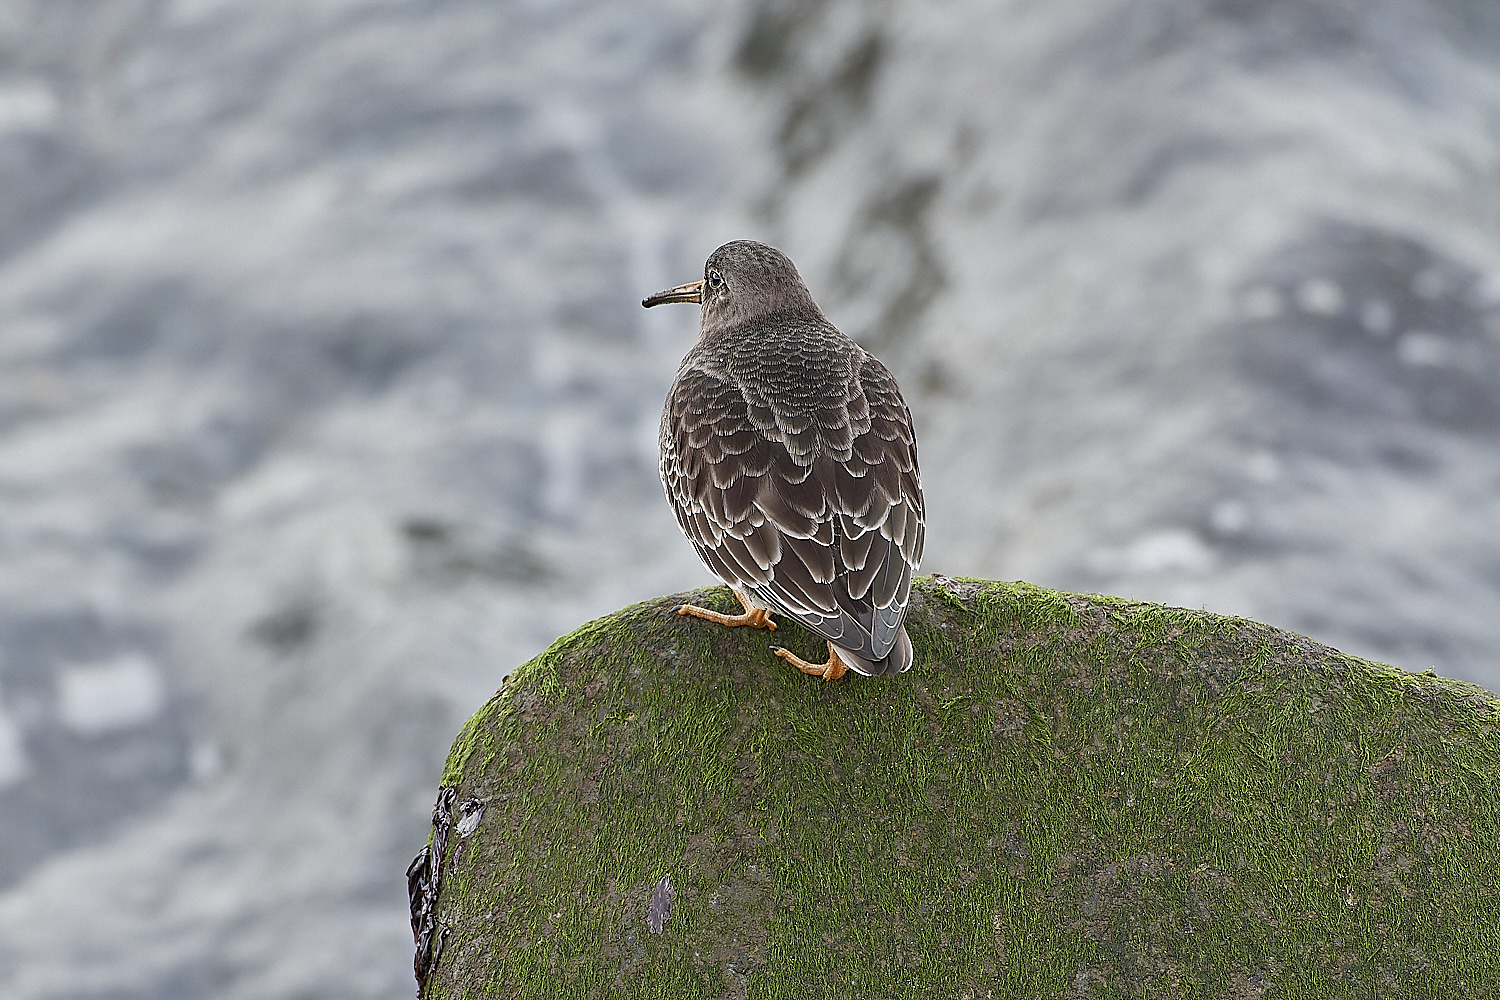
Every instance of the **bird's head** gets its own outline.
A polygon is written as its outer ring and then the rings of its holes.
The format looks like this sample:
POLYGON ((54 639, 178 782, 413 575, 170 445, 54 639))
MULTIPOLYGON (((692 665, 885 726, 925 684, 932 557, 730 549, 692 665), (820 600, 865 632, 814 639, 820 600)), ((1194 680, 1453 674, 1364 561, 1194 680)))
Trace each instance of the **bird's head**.
POLYGON ((823 316, 790 259, 773 247, 753 241, 735 241, 722 246, 712 253, 705 264, 703 279, 674 287, 647 297, 641 303, 646 307, 675 302, 701 303, 700 337, 772 315, 798 315, 822 320, 823 316))

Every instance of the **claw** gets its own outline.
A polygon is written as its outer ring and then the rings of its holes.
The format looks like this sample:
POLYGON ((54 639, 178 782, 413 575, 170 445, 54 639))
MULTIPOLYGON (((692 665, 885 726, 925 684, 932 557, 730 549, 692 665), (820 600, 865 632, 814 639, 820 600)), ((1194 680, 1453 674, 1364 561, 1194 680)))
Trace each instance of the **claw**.
POLYGON ((729 627, 748 626, 754 628, 765 628, 773 632, 777 626, 770 618, 767 609, 754 607, 740 590, 731 588, 743 607, 744 613, 740 615, 728 615, 691 605, 678 605, 672 609, 677 615, 688 615, 705 619, 729 627))
POLYGON ((809 663, 788 650, 775 646, 770 647, 773 653, 805 673, 821 677, 826 681, 839 680, 849 669, 838 656, 832 643, 828 643, 829 657, 828 661, 822 664, 809 663))

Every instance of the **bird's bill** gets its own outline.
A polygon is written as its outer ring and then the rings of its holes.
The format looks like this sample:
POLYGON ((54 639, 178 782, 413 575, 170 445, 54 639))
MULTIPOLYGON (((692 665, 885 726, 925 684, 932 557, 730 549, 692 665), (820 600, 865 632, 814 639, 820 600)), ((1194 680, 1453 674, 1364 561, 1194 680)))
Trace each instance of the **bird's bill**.
POLYGON ((701 303, 704 281, 700 280, 680 285, 654 294, 642 300, 643 307, 649 308, 657 305, 671 303, 701 303))

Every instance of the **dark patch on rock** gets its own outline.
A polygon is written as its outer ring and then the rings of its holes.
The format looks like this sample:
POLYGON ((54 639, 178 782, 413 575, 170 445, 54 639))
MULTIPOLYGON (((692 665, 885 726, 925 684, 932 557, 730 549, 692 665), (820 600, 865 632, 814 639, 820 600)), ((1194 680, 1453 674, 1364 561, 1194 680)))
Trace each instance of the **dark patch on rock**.
POLYGON ((119 290, 111 295, 100 296, 97 291, 91 299, 104 298, 99 314, 76 336, 64 353, 64 359, 100 359, 119 364, 138 361, 161 343, 184 318, 194 311, 196 303, 188 282, 178 277, 167 276, 154 278, 119 290))
POLYGON ((480 171, 453 186, 451 193, 463 201, 483 204, 513 199, 534 201, 555 209, 586 210, 596 208, 597 198, 585 182, 574 152, 560 147, 532 150, 514 149, 504 150, 480 171))
POLYGON ((832 74, 794 97, 788 106, 776 141, 786 172, 791 178, 802 174, 822 160, 834 147, 853 119, 859 118, 867 107, 871 88, 884 56, 885 40, 879 32, 869 32, 845 53, 832 74))
POLYGON ((266 428, 255 422, 220 414, 211 417, 201 426, 179 439, 139 446, 126 453, 126 464, 162 506, 197 508, 210 501, 222 486, 254 465, 265 452, 269 442, 266 428))
POLYGON ((827 2, 797 3, 767 0, 755 8, 735 57, 735 65, 749 78, 765 86, 773 84, 787 95, 775 141, 785 175, 793 179, 820 163, 866 114, 875 84, 886 58, 889 41, 874 20, 859 14, 860 28, 835 42, 837 54, 829 58, 826 32, 815 47, 805 45, 809 35, 823 31, 827 2))
POLYGON ((288 656, 311 644, 317 636, 321 623, 321 614, 318 604, 310 599, 296 599, 282 606, 252 624, 247 633, 250 638, 279 656, 288 656))
POLYGON ((1411 469, 1431 460, 1401 441, 1394 428, 1403 422, 1417 422, 1460 433, 1490 436, 1500 434, 1500 303, 1489 302, 1477 272, 1408 236, 1340 222, 1325 222, 1302 240, 1274 255, 1240 292, 1242 318, 1230 330, 1241 365, 1274 393, 1280 413, 1267 414, 1278 426, 1325 427, 1329 436, 1358 441, 1386 461, 1411 469))
POLYGON ((1096 71, 1102 74, 1151 59, 1161 59, 1184 50, 1210 46, 1241 65, 1263 68, 1311 57, 1338 57, 1358 53, 1391 61, 1390 45, 1370 9, 1344 0, 1219 0, 1193 5, 1162 4, 1145 0, 1133 0, 1123 4, 1086 34, 1080 47, 1086 50, 1096 71))
POLYGON ((452 808, 457 793, 454 788, 445 786, 440 789, 433 809, 431 839, 413 860, 407 870, 407 879, 411 924, 415 946, 414 969, 419 999, 425 992, 431 967, 440 959, 448 936, 447 929, 438 930, 437 904, 441 888, 448 836, 453 825, 452 808))
POLYGON ((474 528, 431 518, 413 517, 402 523, 401 530, 410 547, 412 571, 418 578, 440 585, 452 585, 476 578, 512 585, 537 585, 549 581, 554 576, 546 562, 521 539, 514 537, 486 537, 486 533, 474 528))
POLYGON ((50 130, 8 129, 0 137, 0 256, 6 256, 38 241, 104 181, 105 171, 97 153, 87 147, 81 136, 50 130))
POLYGON ((323 334, 317 349, 324 369, 336 388, 349 388, 376 394, 385 389, 404 371, 433 352, 435 345, 387 315, 353 316, 323 334))
POLYGON ((877 351, 894 346, 915 332, 921 317, 947 284, 927 218, 942 186, 938 177, 914 177, 902 181, 873 196, 857 215, 854 227, 845 240, 834 265, 834 291, 839 300, 853 304, 861 312, 872 311, 852 332, 865 347, 877 351))
POLYGON ((755 79, 765 80, 788 68, 796 38, 826 5, 826 0, 814 0, 810 2, 778 2, 767 0, 755 6, 749 25, 735 53, 734 64, 742 72, 755 79))

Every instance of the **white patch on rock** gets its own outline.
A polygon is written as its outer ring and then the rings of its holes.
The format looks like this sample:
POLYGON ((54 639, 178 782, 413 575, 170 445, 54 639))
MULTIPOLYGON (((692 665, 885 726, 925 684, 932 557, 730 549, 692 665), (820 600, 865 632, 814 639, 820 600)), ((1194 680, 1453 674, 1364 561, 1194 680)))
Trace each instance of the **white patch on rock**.
POLYGON ((195 780, 206 781, 218 776, 223 771, 223 754, 217 743, 206 741, 194 745, 189 755, 189 772, 195 780))
POLYGON ((29 81, 0 88, 0 132, 22 129, 44 129, 53 125, 59 110, 59 102, 52 88, 40 81, 29 81))
POLYGON ((64 725, 75 732, 87 736, 99 736, 143 725, 157 716, 166 705, 165 685, 157 666, 141 653, 129 653, 107 662, 64 667, 58 678, 59 715, 64 725))
POLYGON ((1243 315, 1248 318, 1258 320, 1274 319, 1283 312, 1283 304, 1281 294, 1273 287, 1262 285, 1248 290, 1242 298, 1241 307, 1243 315))
POLYGON ((1262 450, 1251 453, 1247 458, 1244 466, 1246 475, 1252 480, 1259 483, 1269 483, 1275 481, 1281 475, 1281 463, 1275 454, 1269 451, 1262 450))
POLYGON ((1335 282, 1326 278, 1314 278, 1303 282, 1296 291, 1297 304, 1306 312, 1322 316, 1333 316, 1341 312, 1344 306, 1345 296, 1341 287, 1335 282))
POLYGON ((1159 531, 1148 534, 1122 548, 1098 550, 1087 558, 1088 567, 1096 573, 1108 574, 1142 575, 1169 572, 1201 573, 1211 569, 1215 561, 1213 551, 1190 530, 1177 528, 1159 531))
POLYGON ((1472 291, 1472 297, 1473 303, 1477 308, 1486 309, 1500 306, 1500 272, 1490 271, 1481 275, 1474 285, 1472 291))
POLYGON ((1215 504, 1209 514, 1209 523, 1213 532, 1221 536, 1239 536, 1248 528, 1251 518, 1249 506, 1241 500, 1229 499, 1215 504))
POLYGON ((325 477, 314 459, 301 454, 280 456, 267 462, 223 491, 219 499, 219 511, 227 520, 235 521, 274 516, 310 503, 318 486, 325 477))
POLYGON ((460 838, 465 838, 469 836, 477 829, 486 807, 485 802, 475 798, 469 798, 459 808, 460 816, 455 826, 455 830, 460 838))
POLYGON ((1446 338, 1439 334, 1420 330, 1413 330, 1403 335, 1397 345, 1397 355, 1402 363, 1414 367, 1447 367, 1451 362, 1453 353, 1446 338))

